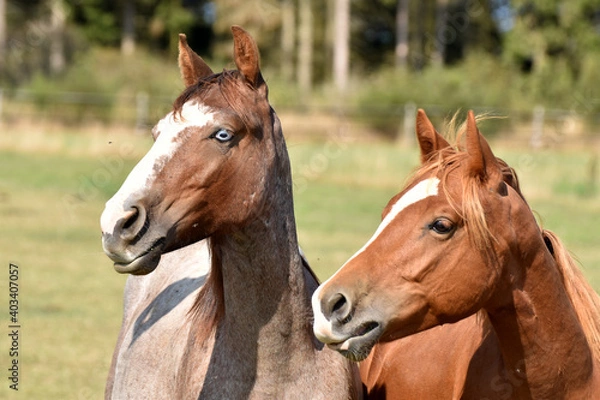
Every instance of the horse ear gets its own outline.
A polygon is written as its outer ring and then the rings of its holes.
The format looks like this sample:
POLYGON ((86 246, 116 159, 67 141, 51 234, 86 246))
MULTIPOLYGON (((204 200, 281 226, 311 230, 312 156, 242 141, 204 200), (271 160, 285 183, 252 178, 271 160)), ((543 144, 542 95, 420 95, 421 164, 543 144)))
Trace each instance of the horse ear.
POLYGON ((466 140, 466 150, 468 154, 468 172, 469 176, 478 178, 482 182, 500 185, 503 181, 503 175, 500 165, 492 151, 488 143, 478 129, 473 111, 469 110, 467 117, 466 140))
POLYGON ((185 34, 179 34, 179 54, 178 61, 182 77, 186 87, 188 87, 196 83, 200 79, 213 74, 213 72, 209 66, 205 63, 203 59, 192 50, 187 43, 187 39, 185 34))
POLYGON ((253 87, 257 88, 264 82, 260 70, 259 61, 260 57, 257 45, 253 38, 242 28, 234 25, 231 28, 234 40, 234 60, 238 69, 246 79, 253 87))
POLYGON ((427 116, 424 110, 419 109, 417 113, 416 122, 416 133, 421 153, 421 162, 422 164, 428 161, 432 155, 434 153, 442 149, 451 146, 435 129, 433 125, 427 116))

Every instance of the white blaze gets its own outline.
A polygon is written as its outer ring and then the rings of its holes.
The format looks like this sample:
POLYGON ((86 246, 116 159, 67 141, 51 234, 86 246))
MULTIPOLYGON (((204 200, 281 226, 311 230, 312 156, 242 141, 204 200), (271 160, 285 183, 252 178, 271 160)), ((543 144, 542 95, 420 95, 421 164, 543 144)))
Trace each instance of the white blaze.
MULTIPOLYGON (((440 180, 436 177, 423 180, 412 188, 396 201, 375 232, 367 243, 359 250, 331 277, 326 281, 320 285, 318 289, 314 292, 312 299, 312 304, 314 312, 314 323, 313 327, 315 335, 319 338, 327 337, 325 338, 335 339, 332 330, 331 322, 325 317, 321 309, 320 294, 321 290, 347 263, 366 250, 403 210, 409 206, 430 197, 438 195, 438 188, 440 180)), ((344 338, 337 338, 341 340, 344 338)))
POLYGON ((401 197, 396 202, 380 224, 375 232, 368 242, 347 261, 348 262, 361 253, 365 251, 368 246, 375 241, 382 232, 396 217, 399 213, 409 206, 427 198, 438 194, 439 179, 435 177, 421 181, 401 197))
POLYGON ((117 222, 123 215, 125 201, 133 194, 140 192, 152 185, 157 173, 161 168, 160 163, 164 164, 172 157, 183 141, 178 139, 182 132, 189 127, 203 127, 214 121, 214 111, 207 106, 191 101, 183 105, 180 115, 175 116, 172 111, 160 121, 155 128, 159 133, 155 142, 149 151, 132 170, 118 191, 106 204, 105 209, 101 217, 101 227, 103 232, 112 232, 117 222))

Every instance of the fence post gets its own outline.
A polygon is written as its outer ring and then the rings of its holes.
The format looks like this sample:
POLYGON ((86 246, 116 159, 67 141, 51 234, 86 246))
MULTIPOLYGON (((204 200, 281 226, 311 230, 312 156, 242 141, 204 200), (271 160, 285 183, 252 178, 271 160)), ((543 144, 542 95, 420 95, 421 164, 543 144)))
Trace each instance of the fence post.
POLYGON ((544 128, 545 108, 540 105, 535 106, 533 111, 532 126, 532 134, 530 139, 530 143, 531 147, 535 149, 539 149, 542 145, 542 140, 544 128))
POLYGON ((598 171, 598 155, 595 153, 593 153, 591 159, 589 163, 589 186, 590 194, 594 195, 596 194, 596 190, 598 171))
POLYGON ((136 130, 138 133, 142 133, 145 131, 148 119, 149 113, 149 97, 148 93, 144 92, 138 92, 136 95, 136 130))
POLYGON ((408 146, 412 146, 415 140, 415 131, 416 109, 416 105, 411 102, 404 104, 404 112, 403 127, 402 136, 399 135, 402 141, 402 143, 408 146))

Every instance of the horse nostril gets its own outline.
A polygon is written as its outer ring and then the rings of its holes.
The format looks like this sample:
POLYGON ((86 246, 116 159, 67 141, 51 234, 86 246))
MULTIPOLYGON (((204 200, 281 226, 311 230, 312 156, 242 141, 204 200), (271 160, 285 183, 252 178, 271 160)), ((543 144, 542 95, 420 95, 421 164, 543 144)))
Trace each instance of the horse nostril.
POLYGON ((139 213, 137 207, 132 207, 132 208, 123 219, 124 221, 122 228, 123 230, 127 230, 135 223, 138 218, 139 213))
POLYGON ((351 306, 346 297, 341 293, 336 293, 328 300, 326 309, 328 315, 331 319, 335 318, 339 323, 344 324, 350 321, 351 317, 351 306))
POLYGON ((342 308, 347 302, 346 298, 341 294, 339 292, 334 298, 333 300, 336 300, 332 308, 332 313, 334 313, 342 308))
POLYGON ((143 206, 139 205, 131 206, 131 207, 120 220, 120 237, 125 240, 133 240, 137 237, 143 235, 142 231, 146 223, 146 212, 143 206))

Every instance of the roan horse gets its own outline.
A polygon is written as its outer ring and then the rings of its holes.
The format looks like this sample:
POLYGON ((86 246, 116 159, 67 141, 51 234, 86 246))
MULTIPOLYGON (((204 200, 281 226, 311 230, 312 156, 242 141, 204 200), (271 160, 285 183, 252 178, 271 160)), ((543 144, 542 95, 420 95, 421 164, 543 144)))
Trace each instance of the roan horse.
POLYGON ((153 129, 154 145, 133 170, 115 196, 107 202, 101 221, 104 249, 118 272, 144 276, 130 276, 126 287, 124 321, 115 351, 105 394, 106 398, 240 399, 244 398, 301 399, 354 399, 363 396, 355 365, 317 341, 312 332, 310 296, 319 284, 299 253, 293 209, 291 177, 289 160, 279 120, 268 102, 266 85, 259 68, 259 53, 255 42, 243 29, 233 26, 234 58, 237 69, 214 74, 201 58, 189 48, 184 35, 180 35, 179 64, 186 88, 175 102, 173 110, 153 129))
MULTIPOLYGON (((600 299, 585 280, 561 242, 553 233, 539 228, 531 210, 518 189, 517 177, 505 163, 495 157, 477 127, 473 113, 469 111, 464 131, 465 145, 451 148, 447 141, 430 128, 417 130, 422 156, 422 164, 404 190, 393 198, 383 212, 383 220, 372 238, 313 294, 314 332, 320 340, 353 360, 364 360, 371 351, 415 336, 448 323, 487 320, 496 337, 505 370, 511 375, 509 391, 497 385, 495 394, 472 392, 464 398, 573 399, 593 399, 600 393, 600 299)), ((415 359, 410 367, 418 373, 420 359, 415 359)), ((383 349, 377 356, 394 358, 383 349)), ((488 348, 494 349, 494 340, 488 348)))

